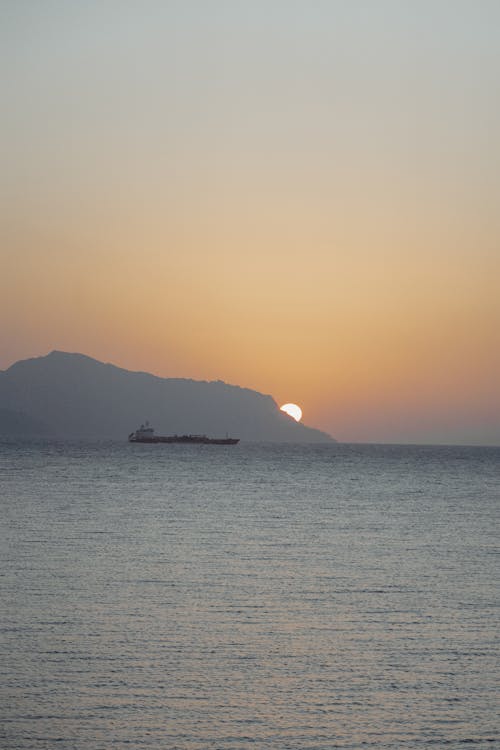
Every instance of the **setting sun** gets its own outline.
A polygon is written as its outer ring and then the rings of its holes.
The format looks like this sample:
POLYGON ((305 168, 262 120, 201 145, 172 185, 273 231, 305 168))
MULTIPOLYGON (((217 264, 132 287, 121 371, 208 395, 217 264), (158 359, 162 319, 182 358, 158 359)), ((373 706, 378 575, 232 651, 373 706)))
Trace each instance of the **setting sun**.
POLYGON ((292 403, 288 403, 281 406, 280 410, 284 412, 290 416, 298 422, 302 419, 302 409, 297 405, 292 403))

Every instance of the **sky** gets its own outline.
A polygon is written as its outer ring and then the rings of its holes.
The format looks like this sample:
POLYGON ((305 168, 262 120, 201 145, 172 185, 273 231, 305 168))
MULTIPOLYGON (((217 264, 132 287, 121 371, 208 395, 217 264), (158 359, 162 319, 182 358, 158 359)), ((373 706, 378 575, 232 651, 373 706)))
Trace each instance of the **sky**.
POLYGON ((304 423, 328 431, 341 441, 500 444, 500 4, 495 0, 136 0, 2 0, 0 4, 0 76, 2 95, 0 187, 0 367, 56 349, 78 352, 128 368, 170 377, 218 380, 249 387, 302 407, 304 423))

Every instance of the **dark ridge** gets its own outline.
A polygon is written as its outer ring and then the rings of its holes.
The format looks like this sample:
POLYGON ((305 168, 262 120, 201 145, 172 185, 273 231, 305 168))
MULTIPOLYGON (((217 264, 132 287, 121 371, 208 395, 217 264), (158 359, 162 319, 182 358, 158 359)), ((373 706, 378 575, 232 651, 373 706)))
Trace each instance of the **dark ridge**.
POLYGON ((124 439, 145 420, 149 420, 160 434, 200 433, 218 437, 228 434, 243 440, 281 442, 333 442, 331 435, 296 422, 281 412, 271 396, 220 381, 209 382, 178 378, 163 378, 144 372, 132 372, 108 363, 104 363, 83 354, 54 351, 45 356, 19 361, 0 374, 0 409, 23 417, 4 419, 4 434, 9 432, 9 425, 17 425, 16 429, 22 430, 24 423, 27 434, 37 426, 38 434, 52 434, 62 437, 92 437, 124 439))

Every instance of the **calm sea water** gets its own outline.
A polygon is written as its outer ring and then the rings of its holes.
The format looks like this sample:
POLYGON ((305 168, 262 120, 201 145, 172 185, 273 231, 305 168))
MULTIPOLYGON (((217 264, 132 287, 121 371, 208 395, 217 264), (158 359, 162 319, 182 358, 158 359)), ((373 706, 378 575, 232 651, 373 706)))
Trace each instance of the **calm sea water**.
POLYGON ((1 535, 0 700, 2 750, 37 748, 91 750, 132 747, 196 750, 375 748, 500 748, 498 680, 498 602, 500 449, 329 445, 147 446, 112 443, 4 443, 0 444, 1 535))

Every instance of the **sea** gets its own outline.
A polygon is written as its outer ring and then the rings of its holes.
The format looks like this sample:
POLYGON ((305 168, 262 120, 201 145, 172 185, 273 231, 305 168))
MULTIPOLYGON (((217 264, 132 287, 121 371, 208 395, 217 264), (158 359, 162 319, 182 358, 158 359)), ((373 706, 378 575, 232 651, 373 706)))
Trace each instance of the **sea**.
POLYGON ((351 749, 500 748, 499 655, 499 566, 500 448, 330 444, 146 445, 107 441, 4 441, 0 442, 0 749, 5 750, 94 750, 136 748, 179 750, 312 750, 351 749))

